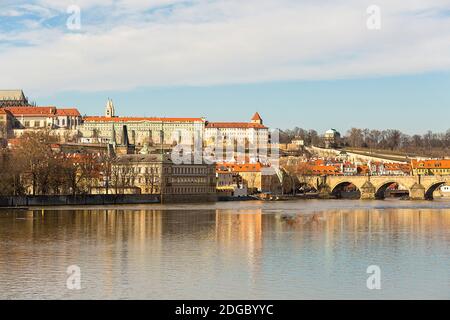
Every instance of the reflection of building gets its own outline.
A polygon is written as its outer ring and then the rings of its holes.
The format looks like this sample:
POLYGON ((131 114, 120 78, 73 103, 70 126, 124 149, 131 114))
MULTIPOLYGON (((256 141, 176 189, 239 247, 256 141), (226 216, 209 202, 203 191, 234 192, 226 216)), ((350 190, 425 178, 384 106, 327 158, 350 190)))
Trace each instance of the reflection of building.
POLYGON ((324 137, 325 147, 328 148, 335 148, 340 146, 340 142, 341 136, 339 132, 335 129, 331 129, 327 131, 326 130, 324 137))
POLYGON ((0 108, 3 107, 24 106, 28 106, 30 105, 22 90, 0 90, 0 108))
POLYGON ((413 160, 412 163, 412 168, 414 175, 450 175, 450 159, 444 159, 442 160, 425 160, 421 161, 413 160))
POLYGON ((233 243, 235 239, 248 241, 247 243, 252 247, 259 247, 261 243, 262 233, 262 216, 261 209, 243 210, 230 210, 230 212, 222 209, 217 211, 216 218, 216 233, 221 241, 233 243))

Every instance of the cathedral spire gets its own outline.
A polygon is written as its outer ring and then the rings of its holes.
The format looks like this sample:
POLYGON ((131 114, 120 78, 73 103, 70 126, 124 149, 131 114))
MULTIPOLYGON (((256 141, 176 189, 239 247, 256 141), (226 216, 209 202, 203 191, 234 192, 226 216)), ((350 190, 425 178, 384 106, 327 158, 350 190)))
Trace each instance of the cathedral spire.
POLYGON ((105 116, 111 118, 111 117, 115 117, 115 110, 114 105, 112 99, 108 98, 106 105, 105 112, 105 116))

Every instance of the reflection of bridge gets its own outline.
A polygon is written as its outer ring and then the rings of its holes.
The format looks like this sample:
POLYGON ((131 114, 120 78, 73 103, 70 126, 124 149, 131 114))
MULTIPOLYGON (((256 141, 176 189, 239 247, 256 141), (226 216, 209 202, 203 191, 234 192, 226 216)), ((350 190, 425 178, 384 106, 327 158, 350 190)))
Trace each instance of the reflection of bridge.
POLYGON ((386 191, 389 186, 395 183, 409 191, 410 199, 416 200, 433 199, 433 193, 441 186, 445 184, 450 184, 450 176, 309 176, 307 177, 303 176, 298 179, 304 183, 318 190, 323 196, 338 195, 344 186, 355 185, 359 190, 361 195, 361 199, 383 199, 386 191))

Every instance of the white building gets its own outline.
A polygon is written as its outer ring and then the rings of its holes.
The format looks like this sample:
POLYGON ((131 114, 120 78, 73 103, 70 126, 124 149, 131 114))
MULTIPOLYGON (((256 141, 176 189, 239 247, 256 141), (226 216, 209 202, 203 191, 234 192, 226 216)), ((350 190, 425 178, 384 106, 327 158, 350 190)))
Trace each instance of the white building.
MULTIPOLYGON (((224 149, 231 144, 234 151, 234 158, 239 158, 237 147, 239 145, 246 150, 247 150, 251 147, 262 149, 263 147, 269 149, 268 145, 269 141, 269 131, 268 127, 264 126, 263 121, 259 114, 256 111, 250 122, 207 122, 205 127, 204 140, 204 144, 207 146, 214 147, 218 142, 222 142, 224 149)), ((245 162, 255 163, 261 160, 257 158, 253 159, 254 158, 247 159, 246 157, 245 162)), ((224 162, 234 162, 231 158, 224 162)))
POLYGON ((340 144, 341 135, 340 134, 336 129, 330 129, 325 132, 324 137, 325 147, 328 148, 335 148, 339 146, 340 144))
POLYGON ((46 107, 7 107, 3 108, 4 111, 10 113, 12 121, 11 127, 14 129, 40 129, 44 128, 55 129, 77 129, 81 122, 81 116, 77 109, 73 108, 57 108, 54 106, 50 106, 46 107))
POLYGON ((203 139, 203 135, 205 124, 205 120, 201 118, 182 118, 146 117, 118 117, 115 113, 115 108, 112 100, 108 99, 105 109, 105 116, 88 116, 83 118, 83 124, 80 129, 84 140, 87 141, 91 138, 96 141, 111 141, 115 131, 116 135, 120 135, 115 137, 119 142, 121 138, 122 127, 126 124, 131 144, 138 146, 142 146, 148 142, 157 144, 161 144, 161 133, 163 133, 164 144, 180 143, 182 134, 192 135, 196 134, 200 135, 198 139, 203 139))

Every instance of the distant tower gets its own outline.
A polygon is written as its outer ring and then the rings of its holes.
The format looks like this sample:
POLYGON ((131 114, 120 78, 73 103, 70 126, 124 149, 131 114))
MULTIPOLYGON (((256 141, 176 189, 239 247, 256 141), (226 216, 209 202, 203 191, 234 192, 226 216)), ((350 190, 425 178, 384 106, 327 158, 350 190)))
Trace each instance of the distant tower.
POLYGON ((251 119, 251 123, 262 124, 263 124, 263 121, 261 117, 258 112, 256 112, 251 119))
POLYGON ((121 142, 120 144, 116 144, 115 149, 115 153, 119 155, 130 154, 134 154, 135 152, 135 145, 130 143, 128 135, 127 125, 123 125, 122 128, 122 133, 121 142))
POLYGON ((115 117, 115 112, 114 105, 112 100, 108 98, 106 105, 105 112, 105 116, 109 118, 115 117))
POLYGON ((130 143, 129 142, 128 132, 127 127, 126 125, 123 125, 122 130, 122 145, 128 147, 130 143))

